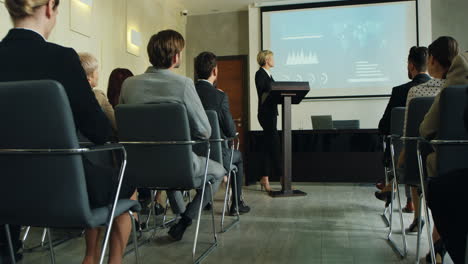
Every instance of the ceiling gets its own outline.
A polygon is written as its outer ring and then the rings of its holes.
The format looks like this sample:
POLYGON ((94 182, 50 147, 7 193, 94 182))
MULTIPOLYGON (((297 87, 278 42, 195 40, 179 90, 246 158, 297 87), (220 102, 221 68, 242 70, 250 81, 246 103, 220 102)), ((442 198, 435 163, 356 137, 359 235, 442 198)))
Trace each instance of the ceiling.
POLYGON ((193 15, 197 15, 217 13, 230 12, 243 10, 247 10, 250 4, 276 5, 281 4, 303 3, 306 2, 318 2, 316 1, 308 1, 304 0, 300 1, 292 0, 244 0, 181 0, 182 3, 188 11, 189 16, 193 15))

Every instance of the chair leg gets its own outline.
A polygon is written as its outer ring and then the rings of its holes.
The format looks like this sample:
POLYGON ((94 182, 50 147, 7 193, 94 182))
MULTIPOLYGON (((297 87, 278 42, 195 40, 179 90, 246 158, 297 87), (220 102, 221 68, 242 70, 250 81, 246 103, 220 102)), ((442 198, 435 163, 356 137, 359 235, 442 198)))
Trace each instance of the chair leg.
POLYGON ((9 252, 12 264, 16 264, 16 262, 15 255, 11 238, 11 236, 9 224, 5 224, 5 228, 6 236, 8 244, 9 252))
POLYGON ((211 197, 211 201, 212 205, 213 205, 211 209, 212 221, 213 236, 215 244, 217 242, 217 238, 215 222, 214 209, 214 194, 211 182, 209 182, 211 197))
POLYGON ((418 230, 417 240, 416 257, 416 264, 420 263, 419 262, 420 254, 420 246, 422 227, 422 221, 423 217, 422 216, 422 207, 423 197, 424 196, 420 195, 419 200, 419 205, 420 203, 419 209, 418 230))
MULTIPOLYGON (((424 203, 424 210, 426 217, 427 224, 426 225, 429 244, 430 252, 432 260, 432 263, 436 263, 434 244, 433 243, 431 229, 431 222, 429 213, 429 209, 427 205, 427 197, 425 187, 425 177, 424 170, 420 145, 421 143, 422 142, 418 141, 417 146, 417 152, 418 162, 420 177, 420 181, 422 193, 422 201, 425 202, 420 204, 421 208, 422 207, 424 203)), ((418 230, 419 232, 422 230, 418 230)))
POLYGON ((223 206, 222 216, 221 223, 221 232, 223 232, 224 228, 224 226, 225 216, 228 204, 228 200, 229 190, 230 185, 231 173, 233 171, 229 171, 228 178, 226 186, 225 195, 223 206))
POLYGON ((24 234, 22 239, 23 249, 25 248, 25 244, 24 246, 26 240, 27 240, 31 227, 32 226, 28 226, 27 225, 26 230, 24 234))
POLYGON ((51 233, 50 228, 46 228, 48 240, 50 256, 51 263, 54 264, 55 264, 55 255, 52 241, 52 237, 51 233))
POLYGON ((396 167, 395 154, 393 142, 391 139, 390 145, 391 157, 392 161, 393 173, 394 175, 392 183, 392 191, 390 207, 390 212, 389 231, 387 237, 387 239, 394 250, 397 251, 401 258, 405 258, 407 255, 407 247, 406 236, 404 228, 403 214, 398 183, 396 171, 396 167), (400 221, 402 236, 403 246, 403 250, 399 249, 396 244, 392 239, 393 225, 393 214, 395 195, 397 196, 398 202, 399 207, 400 221))
MULTIPOLYGON (((205 167, 204 178, 200 202, 197 222, 194 241, 193 245, 192 254, 192 259, 194 263, 201 263, 201 261, 205 259, 214 249, 217 245, 217 241, 215 229, 214 218, 214 211, 212 211, 214 238, 215 240, 208 249, 203 252, 201 256, 196 259, 195 258, 196 254, 196 250, 198 239, 200 224, 203 206, 203 202, 204 196, 206 189, 206 184, 210 184, 211 197, 212 203, 214 200, 211 184, 207 179, 209 159, 207 158, 206 160, 205 167)), ((210 149, 209 147, 207 153, 206 157, 211 157, 210 156, 210 149)), ((214 210, 214 204, 211 205, 213 206, 212 210, 214 210)))
POLYGON ((44 247, 46 238, 47 232, 48 231, 47 228, 44 228, 41 239, 41 246, 44 247))
POLYGON ((137 264, 139 263, 139 258, 138 243, 138 239, 136 231, 135 218, 132 211, 129 211, 129 216, 130 214, 132 224, 133 242, 135 254, 135 259, 137 264))
MULTIPOLYGON (((222 226, 221 233, 225 233, 238 223, 240 222, 239 203, 237 195, 232 192, 232 196, 234 196, 235 197, 233 202, 235 203, 236 207, 236 219, 230 224, 225 228, 224 227, 224 221, 222 221, 222 226)), ((233 172, 230 172, 228 182, 230 182, 230 178, 232 177, 231 173, 234 174, 234 178, 233 176, 234 182, 234 186, 237 186, 237 175, 235 171, 231 171, 233 172)), ((228 193, 228 188, 226 191, 226 195, 227 195, 230 197, 228 193)), ((224 210, 223 213, 223 219, 221 220, 224 220, 224 210)), ((226 196, 225 198, 225 203, 226 201, 226 196)))

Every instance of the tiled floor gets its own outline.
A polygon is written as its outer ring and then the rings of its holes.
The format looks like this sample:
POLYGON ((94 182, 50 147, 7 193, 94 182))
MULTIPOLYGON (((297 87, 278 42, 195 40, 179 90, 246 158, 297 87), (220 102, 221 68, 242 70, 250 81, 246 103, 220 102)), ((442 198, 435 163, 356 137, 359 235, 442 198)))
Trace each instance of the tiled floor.
MULTIPOLYGON (((307 197, 289 198, 271 198, 259 190, 259 186, 250 186, 244 190, 245 199, 252 208, 252 212, 242 217, 240 225, 223 234, 218 234, 219 246, 203 263, 289 263, 360 263, 415 263, 416 236, 408 236, 408 257, 402 261, 386 242, 386 229, 380 215, 384 204, 373 197, 374 188, 370 186, 350 184, 295 184, 295 187, 308 193, 307 197)), ((157 231, 156 239, 140 247, 141 263, 191 263, 191 249, 195 225, 191 226, 180 243, 168 241, 166 230, 157 231)), ((77 238, 56 247, 57 263, 80 263, 84 250, 84 238, 77 238)), ((25 259, 20 263, 49 263, 48 252, 42 249, 25 254, 25 259)), ((203 250, 210 238, 206 233, 209 229, 209 215, 205 214, 202 221, 199 250, 203 250)), ((216 203, 216 223, 219 230, 222 196, 219 192, 216 203)), ((28 243, 29 246, 37 244, 42 230, 35 229, 28 243)), ((425 232, 423 236, 422 252, 424 256, 429 248, 425 232)), ((135 263, 133 252, 124 258, 124 263, 135 263)), ((413 216, 405 213, 405 226, 409 225, 413 216)), ((399 239, 399 228, 395 220, 395 239, 399 239)), ((445 263, 452 263, 447 255, 445 263)))

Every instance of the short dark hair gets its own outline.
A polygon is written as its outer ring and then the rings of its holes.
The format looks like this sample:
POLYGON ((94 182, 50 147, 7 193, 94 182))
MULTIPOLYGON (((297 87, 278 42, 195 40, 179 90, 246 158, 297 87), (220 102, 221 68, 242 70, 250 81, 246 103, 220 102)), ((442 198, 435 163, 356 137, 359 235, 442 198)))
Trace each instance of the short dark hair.
POLYGON ((150 62, 156 68, 170 68, 172 65, 172 60, 174 56, 182 51, 185 45, 185 41, 183 37, 179 32, 172 30, 164 30, 152 36, 148 43, 147 50, 150 62))
POLYGON ((447 36, 442 36, 437 39, 430 44, 428 48, 428 54, 434 58, 438 63, 448 71, 451 65, 454 58, 458 55, 459 51, 459 47, 457 42, 454 38, 447 36))
POLYGON ((213 70, 217 65, 217 62, 216 55, 211 52, 202 52, 196 57, 195 62, 195 71, 198 79, 207 79, 210 77, 213 70))
POLYGON ((419 72, 425 72, 427 69, 428 54, 428 50, 427 48, 422 46, 418 47, 419 46, 413 46, 410 50, 408 58, 408 61, 412 63, 416 68, 419 72))

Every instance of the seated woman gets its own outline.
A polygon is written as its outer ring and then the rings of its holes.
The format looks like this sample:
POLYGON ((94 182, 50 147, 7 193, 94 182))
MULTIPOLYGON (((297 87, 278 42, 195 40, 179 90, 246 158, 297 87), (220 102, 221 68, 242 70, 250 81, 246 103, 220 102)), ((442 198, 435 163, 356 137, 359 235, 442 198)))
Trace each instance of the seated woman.
MULTIPOLYGON (((110 140, 112 133, 112 128, 108 120, 95 99, 80 63, 77 53, 73 49, 46 42, 56 23, 58 8, 60 0, 4 0, 5 4, 13 23, 14 27, 0 43, 0 82, 45 79, 55 80, 62 84, 68 97, 77 129, 94 144, 103 144, 110 140)), ((112 169, 96 168, 83 158, 90 204, 94 208, 109 205, 109 198, 113 192, 110 187, 113 182, 106 182, 108 175, 115 176, 112 169), (102 178, 104 182, 97 182, 102 178)), ((123 254, 131 231, 131 220, 129 214, 124 214, 116 218, 111 234, 109 263, 121 263, 123 254)), ((86 230, 86 241, 87 251, 83 263, 97 263, 99 256, 99 238, 100 228, 86 230)), ((134 188, 128 187, 122 187, 120 198, 130 198, 134 192, 134 188)), ((19 241, 20 226, 14 226, 12 231, 15 242, 19 241)))
POLYGON ((91 88, 95 96, 97 101, 101 107, 107 117, 111 123, 112 127, 115 133, 117 130, 115 116, 113 107, 109 102, 105 94, 102 90, 96 88, 98 84, 99 79, 98 62, 96 58, 92 54, 85 52, 80 52, 79 56, 81 64, 84 70, 91 88))

